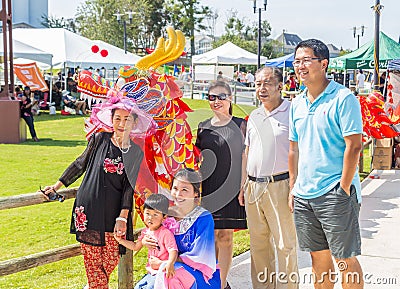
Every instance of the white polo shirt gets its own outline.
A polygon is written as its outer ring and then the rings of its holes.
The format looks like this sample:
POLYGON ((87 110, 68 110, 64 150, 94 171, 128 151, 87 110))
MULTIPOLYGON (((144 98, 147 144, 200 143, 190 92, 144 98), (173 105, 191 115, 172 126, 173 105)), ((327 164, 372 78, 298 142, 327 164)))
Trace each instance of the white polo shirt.
POLYGON ((356 75, 358 82, 358 88, 364 88, 364 85, 366 77, 365 74, 361 73, 363 74, 360 73, 358 75, 357 73, 357 77, 356 75))
POLYGON ((279 107, 269 113, 262 107, 255 110, 250 114, 247 126, 245 145, 249 147, 247 163, 247 174, 254 177, 263 177, 288 172, 289 130, 289 122, 290 102, 284 99, 279 107))

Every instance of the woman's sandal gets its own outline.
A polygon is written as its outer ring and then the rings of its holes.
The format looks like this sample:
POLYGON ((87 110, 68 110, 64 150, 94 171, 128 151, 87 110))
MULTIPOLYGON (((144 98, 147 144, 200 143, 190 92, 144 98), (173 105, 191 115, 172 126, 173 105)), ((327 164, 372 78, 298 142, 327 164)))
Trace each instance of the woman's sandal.
POLYGON ((227 281, 225 288, 223 289, 231 289, 230 285, 227 281))

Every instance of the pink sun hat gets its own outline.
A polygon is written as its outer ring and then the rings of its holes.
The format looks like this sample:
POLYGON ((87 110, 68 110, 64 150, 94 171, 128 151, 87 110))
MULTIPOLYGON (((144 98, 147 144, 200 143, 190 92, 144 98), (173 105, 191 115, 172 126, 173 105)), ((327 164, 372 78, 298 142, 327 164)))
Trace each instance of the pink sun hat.
POLYGON ((112 114, 112 110, 117 109, 121 109, 131 112, 129 113, 137 115, 137 121, 135 125, 130 132, 130 136, 135 137, 142 138, 146 136, 154 133, 157 127, 156 123, 151 116, 139 108, 136 103, 132 99, 124 97, 120 98, 119 96, 112 96, 107 102, 101 103, 92 107, 92 112, 90 117, 90 121, 96 126, 104 129, 108 131, 113 131, 112 114))

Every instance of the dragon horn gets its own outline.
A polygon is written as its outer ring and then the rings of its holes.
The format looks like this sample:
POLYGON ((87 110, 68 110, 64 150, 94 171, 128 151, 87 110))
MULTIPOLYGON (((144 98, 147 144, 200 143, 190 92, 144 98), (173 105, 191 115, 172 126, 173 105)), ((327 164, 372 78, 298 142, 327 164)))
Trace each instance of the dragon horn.
POLYGON ((159 62, 154 65, 153 67, 155 68, 164 64, 175 60, 180 57, 182 53, 184 50, 185 44, 186 42, 184 34, 180 30, 176 30, 177 39, 176 46, 172 54, 168 57, 163 59, 159 62))
POLYGON ((174 50, 176 46, 177 40, 177 36, 175 31, 172 26, 168 26, 166 29, 168 34, 168 39, 165 44, 165 52, 163 56, 161 58, 157 59, 152 63, 151 63, 150 67, 156 68, 161 65, 158 65, 158 63, 160 63, 165 59, 169 58, 174 52, 174 50))
POLYGON ((163 37, 159 37, 157 43, 155 50, 150 54, 143 57, 135 64, 135 67, 141 70, 146 70, 150 67, 152 63, 156 61, 161 57, 163 57, 163 56, 165 52, 165 42, 163 37))

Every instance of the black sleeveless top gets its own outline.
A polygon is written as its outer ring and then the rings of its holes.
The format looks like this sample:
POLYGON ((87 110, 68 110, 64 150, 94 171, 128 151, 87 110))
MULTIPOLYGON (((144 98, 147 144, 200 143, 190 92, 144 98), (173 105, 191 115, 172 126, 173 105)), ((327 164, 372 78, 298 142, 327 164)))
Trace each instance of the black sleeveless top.
POLYGON ((202 187, 202 196, 201 205, 212 213, 214 220, 216 229, 243 229, 247 228, 245 208, 240 206, 237 198, 240 191, 241 180, 242 154, 245 147, 244 142, 244 138, 246 130, 246 122, 243 118, 232 117, 232 120, 227 124, 223 126, 213 126, 210 119, 203 122, 199 123, 197 135, 196 146, 201 150, 203 159, 200 169, 203 178, 202 187))

